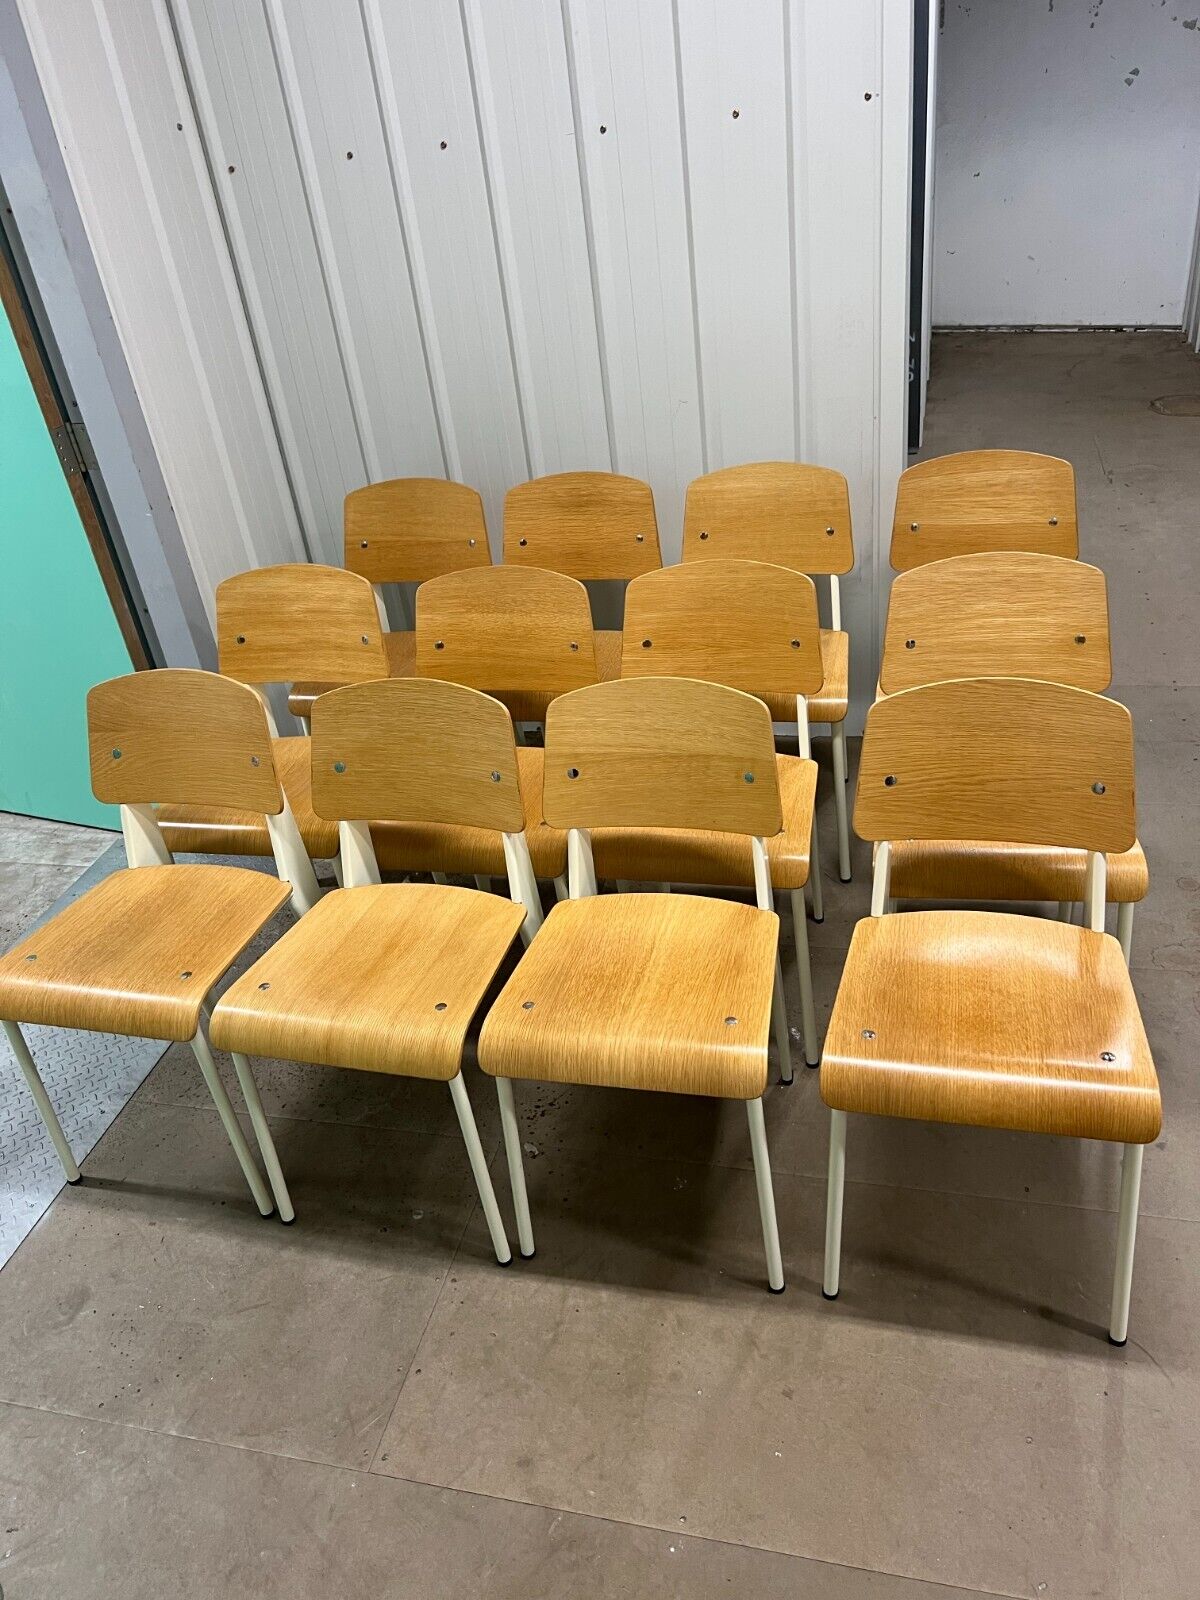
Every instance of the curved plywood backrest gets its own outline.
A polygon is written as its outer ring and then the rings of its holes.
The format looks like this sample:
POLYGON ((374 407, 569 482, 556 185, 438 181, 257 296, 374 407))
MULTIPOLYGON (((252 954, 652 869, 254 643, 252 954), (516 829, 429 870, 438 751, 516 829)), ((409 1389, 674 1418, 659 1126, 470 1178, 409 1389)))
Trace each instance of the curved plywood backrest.
POLYGON ((640 678, 610 681, 565 695, 552 703, 546 717, 543 801, 546 822, 557 828, 652 827, 711 830, 769 837, 781 830, 782 818, 771 717, 762 701, 722 685, 679 678, 640 678))
POLYGON ((513 729, 506 707, 486 695, 454 683, 410 678, 352 685, 331 691, 316 699, 312 717, 312 800, 317 815, 332 820, 383 820, 467 826, 517 833, 524 828, 524 811, 519 790, 513 729))
POLYGON ((273 763, 271 737, 265 706, 254 688, 217 674, 194 669, 159 669, 125 675, 93 686, 86 699, 92 786, 97 799, 108 804, 136 806, 155 803, 231 807, 272 816, 282 811, 282 795, 273 763))
POLYGON ((1012 450, 978 450, 938 457, 910 467, 899 477, 891 546, 891 565, 901 572, 930 561, 990 550, 1023 550, 1075 559, 1079 553, 1074 472, 1070 462, 1047 455, 1012 450))
POLYGON ((818 575, 843 574, 852 570, 854 559, 849 494, 846 477, 833 469, 792 462, 766 462, 726 468, 695 479, 686 490, 682 559, 733 558, 758 560, 818 575))
POLYGON ((444 479, 399 478, 368 485, 346 495, 344 511, 345 567, 375 583, 418 582, 453 570, 491 564, 482 499, 471 487, 444 479))
POLYGON ((803 572, 750 560, 705 560, 664 568, 633 580, 626 592, 622 660, 622 677, 675 676, 713 681, 756 695, 780 694, 807 695, 819 693, 823 680, 816 590, 811 579, 803 572))
POLYGON ((450 573, 423 583, 416 594, 416 669, 418 676, 439 678, 493 693, 526 690, 560 693, 597 681, 594 642, 588 595, 581 583, 558 572, 498 566, 450 573))
POLYGON ((879 687, 888 694, 940 679, 991 676, 1040 678, 1094 691, 1106 690, 1111 679, 1107 590, 1103 573, 1091 565, 1058 557, 1020 552, 993 552, 935 561, 899 575, 892 585, 884 637, 879 687))
POLYGON ((580 580, 627 580, 662 565, 652 490, 648 484, 635 478, 604 472, 571 472, 537 478, 511 488, 505 497, 503 517, 504 560, 507 564, 529 566, 556 571, 580 580))
POLYGON ((297 563, 253 570, 225 579, 216 589, 218 659, 221 671, 244 683, 261 684, 309 679, 326 683, 354 682, 389 676, 374 588, 365 578, 343 569, 315 564, 297 563))
POLYGON ((1132 721, 1125 706, 1072 686, 1027 679, 991 678, 947 681, 907 690, 875 702, 867 714, 854 813, 855 830, 867 840, 939 839, 999 841, 1113 852, 1129 850, 1136 839, 1132 721))

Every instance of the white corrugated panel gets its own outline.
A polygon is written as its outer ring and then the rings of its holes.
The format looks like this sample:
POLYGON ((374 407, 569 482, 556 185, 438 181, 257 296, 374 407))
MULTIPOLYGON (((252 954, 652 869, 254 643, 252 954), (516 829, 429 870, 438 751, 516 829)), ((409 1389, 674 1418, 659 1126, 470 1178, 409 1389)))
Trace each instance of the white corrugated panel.
POLYGON ((98 259, 196 567, 206 588, 236 567, 302 553, 337 559, 342 495, 358 482, 405 473, 447 473, 482 490, 497 552, 503 491, 531 473, 610 467, 653 483, 668 560, 677 556, 683 493, 692 476, 737 461, 796 457, 838 466, 850 479, 861 566, 845 588, 860 704, 872 680, 885 528, 903 452, 910 20, 882 0, 468 0, 257 0, 144 0, 20 0, 98 259))

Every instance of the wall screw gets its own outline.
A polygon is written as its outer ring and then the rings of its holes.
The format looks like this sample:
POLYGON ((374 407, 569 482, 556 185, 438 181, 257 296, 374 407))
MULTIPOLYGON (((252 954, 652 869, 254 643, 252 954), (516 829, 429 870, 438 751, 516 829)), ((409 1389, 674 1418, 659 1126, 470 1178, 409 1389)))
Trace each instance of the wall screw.
POLYGON ((740 117, 740 112, 737 108, 733 109, 731 114, 733 119, 736 120, 740 117))
POLYGON ((440 149, 445 150, 447 147, 447 141, 442 139, 439 143, 440 149))

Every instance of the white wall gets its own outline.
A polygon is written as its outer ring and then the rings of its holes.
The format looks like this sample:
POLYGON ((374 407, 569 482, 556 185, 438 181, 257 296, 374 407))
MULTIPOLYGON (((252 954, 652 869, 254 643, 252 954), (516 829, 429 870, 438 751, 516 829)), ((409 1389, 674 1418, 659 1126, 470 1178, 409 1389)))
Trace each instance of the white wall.
POLYGON ((402 0, 20 0, 35 59, 185 538, 205 594, 227 573, 276 559, 340 559, 342 496, 382 475, 445 473, 482 490, 497 553, 503 491, 529 475, 578 468, 614 469, 647 478, 655 489, 667 560, 678 556, 683 490, 693 475, 741 460, 786 457, 831 464, 848 474, 861 563, 845 590, 860 691, 869 687, 894 480, 903 463, 910 28, 906 6, 864 0, 402 0))
POLYGON ((938 324, 1180 325, 1200 179, 1200 4, 1179 0, 946 0, 940 50, 934 271, 935 319, 938 324))

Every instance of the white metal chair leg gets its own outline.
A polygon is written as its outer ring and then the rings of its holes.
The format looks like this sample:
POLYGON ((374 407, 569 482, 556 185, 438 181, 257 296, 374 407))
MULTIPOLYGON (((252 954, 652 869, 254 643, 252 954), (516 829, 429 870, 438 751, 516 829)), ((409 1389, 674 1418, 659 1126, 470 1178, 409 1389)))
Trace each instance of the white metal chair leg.
POLYGON ((746 1102, 757 1192, 766 1258, 769 1289, 775 1293, 782 1293, 785 1285, 768 1148, 766 1138, 763 1104, 760 1097, 746 1102))
POLYGON ((1131 948, 1135 905, 1131 902, 1118 904, 1117 913, 1117 935, 1127 966, 1131 958, 1131 948))
POLYGON ((818 824, 815 807, 810 832, 810 859, 809 888, 811 896, 813 921, 821 923, 824 919, 822 881, 821 875, 818 824))
POLYGON ((291 1223, 296 1216, 274 1143, 248 1059, 240 1053, 232 1052, 232 1060, 264 1163, 280 1220, 284 1223, 291 1223))
POLYGON ((790 1045, 790 1034, 786 1010, 781 959, 777 954, 775 978, 772 997, 772 1016, 779 1060, 781 1083, 792 1084, 793 1078, 790 1045))
POLYGON ((801 997, 802 1024, 804 1055, 807 1067, 817 1067, 819 1060, 819 1047, 816 1026, 811 964, 806 923, 807 918, 805 897, 803 888, 791 891, 791 902, 795 943, 795 957, 801 997))
POLYGON ((241 1127, 220 1077, 204 1031, 200 1028, 191 1042, 193 1051, 233 1149, 261 1215, 270 1216, 274 1209, 273 1202, 253 1157, 241 1127))
POLYGON ((1114 1345, 1124 1345, 1127 1340, 1131 1288, 1144 1146, 1140 1144, 1127 1144, 1123 1148, 1116 1256, 1108 1338, 1114 1345))
POLYGON ((7 1038, 31 1092, 36 1108, 50 1136, 63 1167, 67 1182, 74 1184, 80 1182, 80 1172, 20 1028, 16 1022, 5 1021, 3 1025, 7 1038))
POLYGON ((843 882, 851 881, 851 874, 847 796, 847 766, 844 722, 831 724, 835 808, 838 839, 839 875, 843 882))
POLYGON ((839 1294, 841 1245, 845 1168, 846 1128, 846 1112, 833 1109, 830 1119, 830 1142, 827 1187, 827 1206, 823 1297, 833 1300, 839 1294))
POLYGON ((526 1259, 534 1257, 535 1249, 523 1164, 520 1134, 511 1079, 497 1077, 496 1083, 503 1135, 517 1226, 520 1254, 526 1259))
POLYGON ((497 1260, 504 1266, 513 1259, 495 1195, 489 1170, 479 1137, 468 1094, 460 1071, 449 1083, 450 1089, 497 1260))

